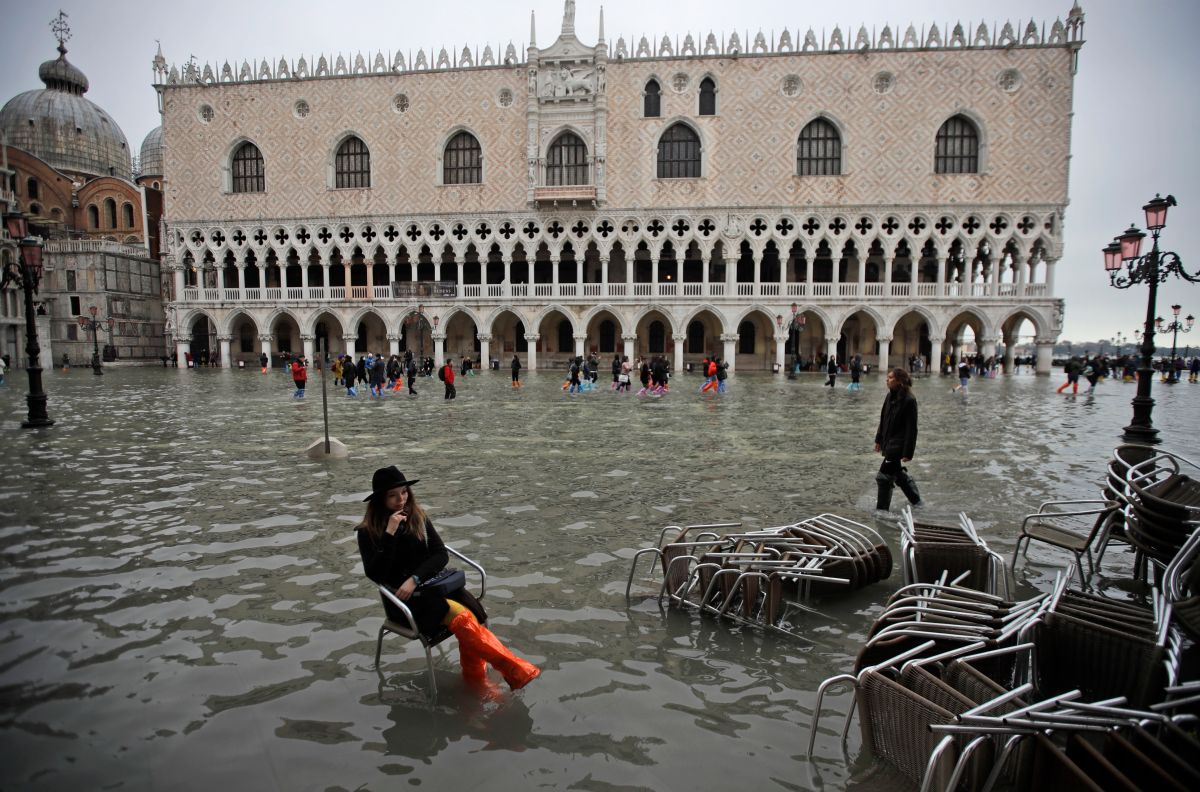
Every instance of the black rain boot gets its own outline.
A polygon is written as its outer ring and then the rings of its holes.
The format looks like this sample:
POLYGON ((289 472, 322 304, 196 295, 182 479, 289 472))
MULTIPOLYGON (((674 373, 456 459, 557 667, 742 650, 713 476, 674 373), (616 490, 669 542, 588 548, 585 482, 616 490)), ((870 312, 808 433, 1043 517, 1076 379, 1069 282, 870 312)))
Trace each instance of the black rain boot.
POLYGON ((910 503, 914 505, 921 505, 921 497, 915 480, 908 474, 906 469, 902 468, 900 472, 896 477, 896 482, 910 503))
POLYGON ((877 473, 875 477, 878 489, 876 509, 884 511, 888 511, 890 507, 895 482, 894 478, 883 473, 877 473))

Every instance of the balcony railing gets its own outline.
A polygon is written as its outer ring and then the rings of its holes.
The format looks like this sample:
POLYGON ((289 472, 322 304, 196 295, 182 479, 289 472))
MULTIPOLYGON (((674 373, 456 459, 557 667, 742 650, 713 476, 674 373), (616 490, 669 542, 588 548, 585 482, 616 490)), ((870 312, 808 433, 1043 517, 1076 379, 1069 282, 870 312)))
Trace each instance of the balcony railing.
POLYGON ((418 285, 437 288, 413 289, 396 289, 394 284, 384 285, 339 287, 307 286, 230 288, 186 286, 181 294, 184 302, 252 303, 285 301, 406 303, 418 300, 418 294, 425 294, 427 299, 465 300, 556 299, 644 300, 657 298, 697 300, 735 295, 739 299, 804 300, 840 300, 900 298, 942 298, 957 299, 986 297, 1015 298, 1044 297, 1048 295, 1046 284, 994 283, 959 284, 913 283, 742 283, 708 282, 614 283, 458 284, 451 282, 418 285))

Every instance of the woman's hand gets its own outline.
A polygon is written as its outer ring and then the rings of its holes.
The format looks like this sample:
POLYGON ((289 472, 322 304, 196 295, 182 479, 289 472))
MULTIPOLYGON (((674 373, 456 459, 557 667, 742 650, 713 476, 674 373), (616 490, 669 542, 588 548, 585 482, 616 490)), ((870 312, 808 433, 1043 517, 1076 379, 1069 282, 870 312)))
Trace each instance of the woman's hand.
POLYGON ((875 443, 874 446, 874 451, 877 453, 881 452, 881 446, 879 443, 875 443))
POLYGON ((390 516, 385 530, 390 535, 395 535, 401 526, 407 519, 407 515, 400 511, 397 511, 390 516))
POLYGON ((401 600, 406 601, 409 599, 416 587, 416 584, 411 576, 396 590, 396 594, 401 600))

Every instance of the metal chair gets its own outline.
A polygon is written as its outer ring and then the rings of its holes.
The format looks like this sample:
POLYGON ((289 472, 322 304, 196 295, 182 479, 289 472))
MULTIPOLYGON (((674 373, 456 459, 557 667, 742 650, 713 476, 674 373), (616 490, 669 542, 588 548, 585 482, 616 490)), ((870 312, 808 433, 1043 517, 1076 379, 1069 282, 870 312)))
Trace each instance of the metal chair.
MULTIPOLYGON (((379 585, 378 588, 383 598, 397 608, 404 619, 403 623, 386 618, 378 630, 375 658, 375 667, 379 667, 383 637, 389 633, 420 642, 425 654, 431 693, 435 698, 437 693, 432 654, 433 648, 452 636, 447 626, 441 626, 436 634, 429 636, 422 634, 417 628, 414 617, 405 602, 384 585, 379 585)), ((486 573, 483 567, 454 548, 446 546, 447 552, 475 570, 480 576, 479 592, 473 595, 482 602, 486 593, 486 573)))
POLYGON ((1079 571, 1081 584, 1087 585, 1082 570, 1082 560, 1085 555, 1088 563, 1089 577, 1095 572, 1091 545, 1103 534, 1107 534, 1109 524, 1122 518, 1117 502, 1104 500, 1067 500, 1043 502, 1035 514, 1026 515, 1022 523, 1013 556, 1014 569, 1023 544, 1027 558, 1029 544, 1034 540, 1070 551, 1075 557, 1076 567, 1079 571))

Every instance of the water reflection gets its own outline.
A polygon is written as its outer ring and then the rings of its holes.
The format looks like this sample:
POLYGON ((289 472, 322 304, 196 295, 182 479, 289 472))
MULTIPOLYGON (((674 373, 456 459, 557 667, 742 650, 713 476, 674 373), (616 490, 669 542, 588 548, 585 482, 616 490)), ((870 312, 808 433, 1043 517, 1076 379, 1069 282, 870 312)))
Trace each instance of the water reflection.
MULTIPOLYGON (((802 756, 816 684, 848 666, 896 579, 821 603, 824 614, 803 621, 808 644, 657 607, 648 584, 627 604, 623 592, 630 558, 666 525, 733 520, 755 529, 830 511, 868 522, 893 539, 894 522, 875 519, 871 443, 883 386, 869 377, 860 393, 821 388, 822 377, 737 376, 723 396, 697 395, 699 379, 683 377, 673 393, 652 400, 602 391, 567 397, 556 374, 533 372, 518 392, 498 373, 464 379, 456 402, 444 403, 428 385, 418 398, 352 399, 330 389, 332 432, 351 449, 349 461, 311 461, 298 452, 321 433, 319 390, 297 402, 283 373, 112 368, 100 379, 84 371, 48 376, 54 429, 38 434, 18 429, 25 402, 14 377, 0 393, 4 450, 0 467, 0 683, 6 777, 18 788, 227 786, 280 790, 382 788, 397 780, 440 788, 674 789, 679 788, 890 788, 890 775, 859 754, 855 728, 845 761, 829 717, 811 765, 802 756), (394 463, 422 479, 422 495, 443 537, 489 567, 488 607, 497 633, 546 672, 523 692, 482 699, 460 682, 452 641, 437 665, 439 700, 427 701, 421 649, 389 638, 379 673, 372 667, 380 604, 361 575, 352 530, 373 468, 394 463)), ((1066 399, 1052 392, 1057 380, 1028 376, 972 382, 970 398, 949 394, 950 379, 920 380, 921 432, 913 468, 933 521, 966 509, 994 549, 1010 554, 1020 515, 1047 499, 1094 495, 1108 454, 1129 417, 1133 386, 1108 382, 1095 395, 1066 399)), ((1170 448, 1198 457, 1200 389, 1156 387, 1155 415, 1170 448)), ((1023 591, 1047 586, 1063 556, 1040 547, 1016 575, 1023 591)), ((1104 564, 1114 574, 1130 567, 1130 556, 1111 550, 1104 564)))

